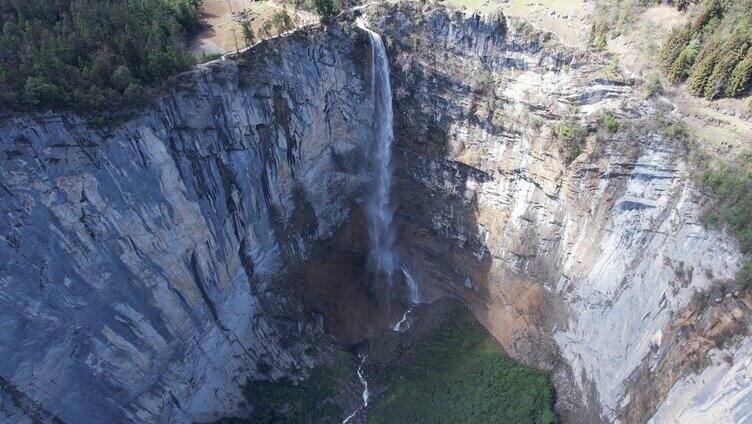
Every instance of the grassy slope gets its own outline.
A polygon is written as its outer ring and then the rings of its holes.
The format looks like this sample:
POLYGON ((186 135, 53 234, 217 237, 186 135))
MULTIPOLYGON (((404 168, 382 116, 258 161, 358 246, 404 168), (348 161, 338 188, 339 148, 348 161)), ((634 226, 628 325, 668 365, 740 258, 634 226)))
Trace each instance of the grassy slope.
POLYGON ((389 373, 387 392, 374 402, 374 406, 368 413, 367 421, 374 424, 413 423, 549 423, 557 421, 553 410, 554 390, 545 373, 519 364, 508 358, 475 320, 463 313, 455 313, 420 341, 409 347, 400 364, 389 373))

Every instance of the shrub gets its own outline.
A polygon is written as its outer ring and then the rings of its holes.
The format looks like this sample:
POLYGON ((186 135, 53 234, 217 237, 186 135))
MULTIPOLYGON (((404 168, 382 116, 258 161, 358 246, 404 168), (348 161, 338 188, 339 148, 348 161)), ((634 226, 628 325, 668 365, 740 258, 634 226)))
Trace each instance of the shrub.
POLYGON ((123 94, 124 100, 128 105, 137 105, 143 103, 147 96, 147 93, 144 87, 137 82, 133 82, 126 87, 123 94))
POLYGON ((560 139, 566 141, 577 141, 583 137, 585 133, 584 128, 579 124, 575 122, 561 120, 556 123, 553 127, 553 131, 556 136, 560 139))
POLYGON ((552 130, 556 137, 563 142, 561 148, 563 155, 564 162, 568 164, 574 161, 582 152, 582 145, 587 132, 587 130, 578 123, 571 121, 566 121, 562 120, 553 125, 552 130))
POLYGON ((295 28, 293 20, 289 14, 285 6, 281 10, 277 11, 272 15, 270 20, 278 34, 282 34, 295 28))
POLYGON ((703 174, 703 181, 713 192, 715 198, 713 203, 707 208, 714 213, 713 219, 707 221, 729 226, 735 234, 740 243, 743 252, 752 252, 752 202, 752 176, 749 171, 737 166, 723 164, 707 168, 703 174))
POLYGON ((196 61, 199 63, 204 63, 216 60, 222 57, 222 54, 220 53, 203 52, 197 57, 196 61))
POLYGON ((338 12, 338 8, 334 1, 335 0, 314 0, 314 5, 316 12, 319 16, 322 23, 326 24, 331 23, 338 12))
POLYGON ((621 69, 620 69, 618 60, 612 58, 606 65, 603 69, 603 76, 607 79, 618 81, 623 79, 623 75, 621 69))
POLYGON ((608 27, 605 23, 601 22, 596 22, 592 24, 591 29, 589 40, 589 45, 598 50, 606 48, 608 37, 608 27))
POLYGON ((736 281, 743 289, 748 290, 752 290, 752 259, 748 259, 737 272, 735 277, 736 281))
POLYGON ((687 132, 685 124, 680 120, 674 118, 666 117, 661 118, 661 129, 660 131, 662 136, 668 139, 677 140, 685 138, 687 136, 687 132))
POLYGON ((241 25, 243 38, 245 43, 248 48, 255 43, 255 35, 252 28, 251 23, 248 19, 244 19, 246 20, 241 21, 241 25))
POLYGON ((646 86, 649 96, 663 95, 663 87, 660 78, 657 74, 651 74, 647 81, 647 85, 646 86))
POLYGON ((616 117, 613 113, 609 112, 605 112, 600 119, 600 123, 607 129, 614 134, 619 128, 619 123, 616 117))
POLYGON ((262 37, 271 37, 272 33, 272 24, 271 20, 268 20, 263 22, 261 26, 259 27, 258 34, 262 37))

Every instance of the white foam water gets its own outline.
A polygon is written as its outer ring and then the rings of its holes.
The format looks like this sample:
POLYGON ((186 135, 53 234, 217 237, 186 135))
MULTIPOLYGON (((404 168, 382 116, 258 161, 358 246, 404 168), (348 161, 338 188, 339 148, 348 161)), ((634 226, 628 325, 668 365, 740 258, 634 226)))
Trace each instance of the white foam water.
MULTIPOLYGON (((395 233, 393 222, 394 211, 390 203, 390 195, 392 174, 391 149, 393 138, 393 122, 392 95, 386 49, 382 40, 378 34, 366 27, 362 16, 357 19, 356 24, 368 34, 370 42, 372 58, 371 75, 371 94, 375 107, 374 123, 376 136, 372 151, 375 174, 375 186, 366 206, 366 212, 369 228, 370 254, 375 266, 385 272, 391 284, 391 274, 399 265, 394 251, 395 233)), ((421 303, 419 287, 406 264, 401 263, 401 271, 410 291, 410 299, 413 304, 421 303)), ((393 329, 400 332, 407 323, 407 318, 412 309, 411 307, 393 329)))
POLYGON ((393 140, 393 123, 392 94, 389 74, 388 61, 384 44, 380 36, 366 27, 362 17, 357 20, 357 25, 367 33, 370 40, 372 57, 371 76, 371 95, 374 102, 374 128, 376 135, 371 151, 374 170, 374 187, 365 207, 369 229, 370 253, 375 266, 389 277, 396 266, 394 248, 395 234, 393 226, 393 211, 390 201, 391 182, 392 176, 391 148, 393 140))
POLYGON ((363 367, 365 364, 367 358, 365 353, 360 353, 359 357, 361 361, 357 371, 357 375, 364 388, 362 394, 363 404, 359 407, 350 415, 344 420, 343 420, 342 424, 345 424, 358 414, 358 412, 367 408, 369 400, 370 394, 367 381, 363 373, 363 367))

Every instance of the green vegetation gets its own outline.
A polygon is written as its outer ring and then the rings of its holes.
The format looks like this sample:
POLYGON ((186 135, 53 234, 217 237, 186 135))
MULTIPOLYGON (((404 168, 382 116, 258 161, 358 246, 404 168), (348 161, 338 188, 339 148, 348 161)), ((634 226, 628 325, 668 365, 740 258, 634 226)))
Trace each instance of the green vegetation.
MULTIPOLYGON (((724 225, 731 229, 739 241, 742 252, 748 254, 752 253, 752 201, 752 169, 723 163, 707 165, 703 175, 703 183, 713 191, 714 197, 713 201, 707 208, 703 217, 706 223, 712 226, 724 225)), ((748 259, 738 272, 735 280, 745 289, 752 289, 752 259, 748 259)), ((745 157, 744 161, 749 163, 749 157, 745 157)))
POLYGON ((243 39, 246 45, 249 46, 253 45, 256 41, 256 37, 253 31, 251 21, 248 19, 243 19, 240 23, 243 39))
POLYGON ((616 115, 610 112, 605 112, 600 118, 600 124, 606 128, 609 131, 613 133, 617 132, 619 128, 619 123, 617 119, 616 115))
POLYGON ((618 36, 629 29, 629 24, 636 15, 638 10, 642 7, 652 2, 652 0, 597 0, 596 7, 589 38, 589 42, 590 46, 596 49, 602 49, 606 47, 610 37, 618 36))
POLYGON ((334 365, 322 365, 313 369, 308 379, 298 383, 285 378, 278 381, 256 381, 248 382, 244 389, 244 393, 249 402, 254 408, 253 415, 247 420, 236 420, 227 422, 263 424, 299 424, 322 423, 341 423, 342 410, 331 401, 331 397, 341 389, 344 381, 355 372, 351 368, 351 359, 349 353, 338 351, 334 365))
POLYGON ((684 122, 678 119, 668 116, 662 116, 660 119, 660 132, 663 137, 668 139, 675 140, 681 140, 687 138, 687 131, 686 126, 684 122))
POLYGON ((587 129, 575 121, 560 120, 551 127, 554 134, 562 143, 561 150, 564 156, 565 163, 569 164, 575 160, 582 152, 582 148, 587 134, 587 129))
POLYGON ((220 53, 203 52, 199 55, 198 55, 196 59, 198 63, 204 63, 216 60, 222 57, 222 54, 220 53))
POLYGON ((579 124, 575 122, 571 121, 566 121, 562 120, 553 125, 553 130, 554 134, 560 139, 566 141, 575 141, 584 137, 586 132, 584 128, 579 124))
POLYGON ((616 58, 612 58, 604 67, 602 71, 603 77, 610 80, 619 81, 623 81, 624 77, 623 73, 616 58))
POLYGON ((282 34, 295 28, 295 24, 293 19, 288 12, 286 7, 283 5, 282 9, 273 13, 271 17, 270 21, 272 25, 276 30, 278 34, 282 34))
POLYGON ((42 107, 46 108, 100 111, 142 103, 151 89, 169 76, 186 69, 196 60, 184 47, 189 36, 200 28, 199 10, 200 0, 0 0, 0 16, 3 20, 0 41, 0 107, 5 110, 16 110, 42 107))
POLYGON ((648 79, 646 85, 647 90, 650 97, 658 95, 662 95, 664 91, 659 75, 655 74, 651 74, 648 79))
POLYGON ((339 11, 339 7, 334 0, 313 0, 316 13, 320 16, 321 22, 325 24, 331 23, 336 15, 339 11))
POLYGON ((723 164, 707 168, 703 175, 703 180, 706 185, 713 190, 714 196, 717 204, 710 208, 705 217, 708 224, 719 224, 728 225, 735 233, 744 252, 752 254, 752 175, 749 171, 736 166, 723 164))
POLYGON ((740 284, 742 288, 748 290, 752 289, 752 259, 746 261, 736 275, 736 281, 740 284))
MULTIPOLYGON (((276 34, 281 34, 295 28, 295 21, 288 12, 284 5, 281 10, 274 12, 269 20, 266 20, 259 29, 259 35, 266 37, 272 37, 272 29, 276 30, 276 34)), ((245 35, 245 28, 244 30, 244 37, 245 35)))
MULTIPOLYGON (((399 365, 389 372, 387 393, 375 400, 373 408, 369 410, 367 420, 369 424, 418 423, 434 424, 447 423, 506 423, 553 423, 557 421, 553 408, 554 390, 545 373, 518 364, 504 355, 501 350, 476 321, 465 313, 456 313, 404 352, 399 365)), ((393 350, 393 344, 371 343, 370 357, 377 358, 390 353, 382 350, 393 350)))
POLYGON ((706 0, 702 6, 701 12, 692 23, 674 30, 663 45, 660 58, 661 66, 669 79, 674 82, 688 81, 688 88, 693 94, 710 99, 743 95, 752 88, 752 0, 706 0))

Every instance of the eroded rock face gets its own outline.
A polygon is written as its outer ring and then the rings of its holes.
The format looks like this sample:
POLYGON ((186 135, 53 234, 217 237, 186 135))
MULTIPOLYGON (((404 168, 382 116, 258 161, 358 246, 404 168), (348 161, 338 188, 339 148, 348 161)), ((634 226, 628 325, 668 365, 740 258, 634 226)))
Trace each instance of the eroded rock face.
POLYGON ((362 165, 372 130, 367 85, 370 64, 358 55, 365 39, 341 30, 305 32, 263 43, 240 62, 217 61, 178 78, 175 89, 153 108, 108 131, 91 129, 85 120, 64 113, 19 117, 5 122, 0 130, 0 238, 0 374, 3 378, 0 421, 24 422, 19 409, 29 409, 28 416, 56 417, 65 422, 192 422, 248 413, 238 390, 247 378, 301 377, 328 349, 325 333, 362 334, 358 316, 369 312, 368 304, 355 309, 345 319, 328 314, 326 326, 322 313, 338 307, 337 302, 306 304, 321 298, 291 295, 294 290, 317 294, 317 286, 337 287, 356 302, 361 298, 358 278, 333 272, 336 281, 323 281, 307 268, 345 256, 357 268, 361 234, 356 227, 337 241, 332 237, 360 215, 358 204, 368 172, 362 165), (29 399, 27 408, 13 395, 29 399))
MULTIPOLYGON (((747 372, 748 355, 736 350, 748 332, 749 304, 740 300, 733 308, 692 311, 706 319, 695 331, 706 343, 706 349, 687 350, 682 335, 663 340, 661 334, 675 333, 694 293, 703 292, 734 275, 741 257, 732 238, 700 224, 703 196, 690 175, 687 146, 663 130, 661 122, 670 119, 670 105, 644 98, 635 82, 610 81, 601 77, 606 58, 563 50, 548 35, 535 33, 529 25, 493 17, 404 6, 383 12, 374 20, 389 42, 395 98, 396 139, 399 155, 398 187, 400 234, 411 265, 426 293, 462 298, 513 357, 551 370, 559 391, 559 409, 572 422, 616 421, 641 422, 648 420, 680 377, 669 398, 681 401, 683 394, 701 391, 702 381, 688 376, 708 365, 710 352, 719 350, 711 334, 717 323, 733 322, 735 340, 724 347, 733 364, 713 373, 716 380, 733 378, 747 372), (622 128, 614 134, 597 122, 604 109, 616 114, 622 128), (562 124, 583 133, 580 144, 554 133, 562 124), (645 398, 645 383, 654 387, 649 403, 645 398), (652 373, 669 369, 677 370, 657 379, 652 373)), ((749 411, 750 394, 739 384, 713 399, 694 399, 697 408, 725 409, 730 399, 740 398, 738 411, 749 411)), ((661 422, 682 408, 661 407, 661 422)))
MULTIPOLYGON (((361 203, 369 183, 368 150, 373 138, 373 105, 367 91, 371 50, 364 33, 345 24, 325 30, 306 30, 260 44, 239 62, 219 61, 182 76, 156 106, 109 130, 94 130, 82 119, 65 113, 27 116, 6 121, 0 129, 0 350, 0 421, 23 422, 188 422, 248 414, 239 389, 247 378, 301 377, 330 350, 329 332, 345 342, 359 341, 376 328, 388 328, 397 312, 364 269, 367 241, 361 203)), ((692 296, 733 275, 741 257, 730 236, 704 228, 698 221, 703 195, 691 178, 686 146, 660 129, 668 106, 643 98, 633 84, 602 79, 605 58, 562 49, 549 37, 520 22, 407 4, 367 7, 371 27, 382 35, 388 47, 394 96, 396 176, 393 189, 400 250, 421 286, 423 300, 449 296, 462 300, 514 358, 552 371, 563 416, 573 422, 670 420, 747 418, 750 410, 749 298, 726 293, 698 303, 692 296), (616 134, 598 126, 600 111, 612 110, 623 126, 616 134), (553 134, 560 125, 588 128, 579 141, 553 134), (702 389, 712 380, 712 393, 702 389)))

